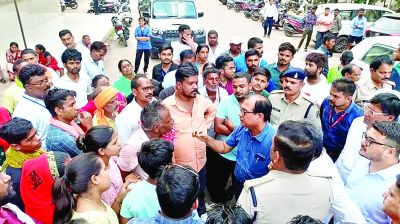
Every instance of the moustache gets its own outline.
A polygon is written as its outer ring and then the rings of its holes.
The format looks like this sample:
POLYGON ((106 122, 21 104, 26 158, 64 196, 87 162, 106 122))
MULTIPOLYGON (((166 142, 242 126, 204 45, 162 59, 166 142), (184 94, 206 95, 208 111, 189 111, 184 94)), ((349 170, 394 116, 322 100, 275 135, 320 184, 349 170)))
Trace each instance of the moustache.
POLYGON ((285 90, 291 91, 291 89, 287 87, 284 87, 284 91, 285 90))

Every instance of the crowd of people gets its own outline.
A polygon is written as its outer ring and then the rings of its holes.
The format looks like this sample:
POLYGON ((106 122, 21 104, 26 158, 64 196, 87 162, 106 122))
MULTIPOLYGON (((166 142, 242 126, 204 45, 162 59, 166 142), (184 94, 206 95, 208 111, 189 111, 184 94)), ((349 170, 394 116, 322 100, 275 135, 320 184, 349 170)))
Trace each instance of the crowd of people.
MULTIPOLYGON (((179 25, 179 40, 161 48, 159 53, 160 63, 152 68, 152 79, 147 75, 149 55, 146 20, 139 19, 140 26, 135 32, 138 42, 137 57, 145 56, 144 74, 139 73, 140 59, 133 64, 124 58, 117 63, 121 77, 111 84, 102 59, 107 52, 105 44, 99 41, 77 43, 70 30, 60 30, 59 37, 66 48, 58 61, 40 43, 33 49, 18 50, 18 44, 13 42, 8 50, 13 60, 9 73, 14 82, 4 93, 3 106, 0 111, 0 144, 3 148, 0 186, 1 216, 3 223, 241 223, 394 223, 400 223, 400 125, 399 121, 400 105, 399 93, 393 89, 395 83, 389 80, 399 71, 392 67, 394 63, 388 56, 378 56, 370 63, 370 75, 360 78, 361 68, 351 63, 352 53, 346 50, 342 55, 340 64, 329 66, 327 54, 321 51, 311 52, 305 57, 305 68, 296 68, 290 64, 298 49, 287 41, 279 46, 276 63, 268 63, 263 57, 263 40, 257 37, 249 38, 246 51, 242 50, 240 37, 232 37, 228 51, 222 48, 218 40, 218 31, 208 31, 208 44, 195 44, 189 25, 179 25)), ((322 35, 322 47, 328 52, 332 47, 332 35, 322 35)), ((400 61, 400 45, 394 54, 394 60, 400 61)))

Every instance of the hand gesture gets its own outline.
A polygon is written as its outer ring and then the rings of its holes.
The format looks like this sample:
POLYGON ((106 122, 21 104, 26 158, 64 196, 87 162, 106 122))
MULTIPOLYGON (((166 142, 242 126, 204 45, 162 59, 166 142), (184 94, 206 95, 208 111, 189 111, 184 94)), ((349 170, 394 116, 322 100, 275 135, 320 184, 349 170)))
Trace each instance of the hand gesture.
POLYGON ((208 136, 207 132, 199 131, 195 131, 197 132, 193 132, 192 135, 192 136, 197 138, 202 141, 207 143, 207 140, 210 138, 212 138, 208 136))
POLYGON ((182 38, 183 42, 184 42, 190 46, 194 45, 194 37, 191 35, 183 35, 182 38))
POLYGON ((122 202, 127 194, 131 189, 128 189, 129 184, 134 182, 126 181, 122 186, 115 200, 118 204, 122 204, 122 202))
POLYGON ((90 113, 85 111, 78 113, 78 119, 77 119, 81 126, 82 126, 87 130, 89 130, 93 125, 92 117, 90 113))
POLYGON ((125 177, 125 182, 136 183, 140 181, 141 181, 141 177, 137 174, 133 173, 131 173, 125 177))

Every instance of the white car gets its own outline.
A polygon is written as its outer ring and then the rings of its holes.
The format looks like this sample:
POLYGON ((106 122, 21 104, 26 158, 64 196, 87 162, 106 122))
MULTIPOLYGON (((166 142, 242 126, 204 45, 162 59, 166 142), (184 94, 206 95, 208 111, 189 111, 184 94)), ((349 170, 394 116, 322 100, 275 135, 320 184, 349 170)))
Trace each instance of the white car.
MULTIPOLYGON (((339 32, 338 36, 334 50, 336 52, 342 52, 346 48, 348 36, 349 36, 352 30, 351 27, 351 22, 354 17, 358 16, 358 12, 360 8, 365 8, 365 15, 364 15, 367 19, 367 24, 366 28, 370 26, 377 20, 387 13, 393 13, 395 12, 387 8, 382 7, 373 5, 358 4, 350 3, 332 3, 328 4, 319 4, 316 13, 317 16, 321 15, 326 7, 330 8, 332 14, 334 9, 339 9, 339 13, 342 18, 342 27, 339 32)), ((314 39, 315 41, 316 28, 314 28, 314 39)))
POLYGON ((363 69, 362 71, 361 78, 370 75, 370 70, 369 66, 375 57, 379 56, 386 55, 393 59, 393 52, 399 47, 400 41, 400 37, 390 36, 378 36, 374 37, 370 37, 365 39, 358 44, 354 47, 352 49, 353 54, 354 58, 351 63, 353 63, 357 65, 363 69))

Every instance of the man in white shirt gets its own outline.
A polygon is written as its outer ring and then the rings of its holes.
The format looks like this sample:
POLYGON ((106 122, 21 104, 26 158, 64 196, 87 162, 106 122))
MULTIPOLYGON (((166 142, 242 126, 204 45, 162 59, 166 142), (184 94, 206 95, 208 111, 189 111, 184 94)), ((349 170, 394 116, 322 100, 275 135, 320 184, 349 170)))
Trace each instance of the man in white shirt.
POLYGON ((387 121, 396 122, 400 113, 400 99, 396 95, 389 93, 381 93, 374 96, 366 107, 365 113, 363 117, 356 118, 351 125, 348 133, 345 145, 337 161, 336 160, 336 165, 343 181, 346 181, 352 169, 359 159, 366 159, 359 156, 359 151, 361 145, 363 132, 366 132, 367 128, 371 126, 373 122, 382 121, 387 121))
POLYGON ((330 93, 330 84, 327 83, 327 78, 321 74, 327 59, 326 56, 320 53, 313 52, 313 53, 308 54, 305 60, 305 71, 307 76, 304 82, 305 84, 302 89, 302 93, 308 96, 316 105, 321 106, 323 101, 330 93))
MULTIPOLYGON (((188 49, 186 49, 181 52, 179 56, 182 63, 185 62, 190 62, 194 64, 195 64, 196 60, 196 54, 192 51, 188 49)), ((176 82, 175 76, 176 70, 172 70, 174 71, 169 72, 166 74, 162 83, 163 88, 165 89, 172 86, 175 86, 176 82)), ((199 88, 203 86, 203 79, 199 79, 198 82, 198 86, 199 88)))
POLYGON ((134 99, 123 109, 121 113, 117 115, 115 121, 117 129, 118 137, 119 142, 122 144, 126 143, 130 136, 134 133, 139 129, 140 116, 142 109, 155 99, 153 96, 154 87, 150 79, 143 75, 136 75, 134 79, 131 82, 131 87, 133 96, 134 94, 134 99))
POLYGON ((217 31, 213 30, 210 30, 207 35, 208 41, 208 45, 210 49, 208 55, 208 62, 211 62, 215 64, 215 62, 216 58, 220 56, 226 49, 224 49, 218 41, 218 35, 217 31))
MULTIPOLYGON (((90 56, 90 52, 88 48, 80 44, 77 44, 74 39, 74 37, 71 32, 70 30, 64 29, 59 32, 59 36, 62 43, 67 49, 75 49, 79 51, 82 55, 82 57, 83 59, 91 57, 90 56)), ((60 71, 60 76, 62 76, 67 72, 64 68, 62 63, 59 63, 60 71)), ((61 62, 61 56, 64 51, 64 49, 59 56, 59 60, 57 61, 61 62)), ((84 70, 80 71, 86 73, 86 71, 82 71, 84 70)))
POLYGON ((54 84, 56 87, 75 91, 77 95, 75 96, 76 103, 76 107, 80 108, 86 105, 91 93, 92 93, 91 82, 87 75, 80 74, 82 57, 80 52, 75 49, 66 49, 62 55, 62 61, 64 66, 67 71, 67 73, 63 76, 56 82, 54 84))
POLYGON ((100 41, 95 41, 91 44, 90 49, 90 57, 82 58, 82 63, 84 67, 83 71, 84 70, 90 78, 91 79, 98 75, 105 75, 104 65, 103 60, 104 57, 107 52, 107 49, 104 43, 100 41))
POLYGON ((275 4, 274 5, 274 0, 269 0, 269 4, 265 4, 265 5, 262 10, 261 13, 264 19, 264 36, 265 38, 267 34, 268 36, 269 39, 271 34, 272 28, 274 21, 278 21, 278 11, 275 4))
POLYGON ((362 224, 366 223, 366 221, 362 214, 360 210, 354 203, 347 194, 342 180, 339 175, 338 171, 330 157, 323 148, 321 139, 323 134, 320 128, 317 128, 317 126, 309 121, 304 120, 300 121, 303 125, 308 127, 312 133, 313 136, 322 136, 317 141, 313 142, 318 145, 318 146, 313 159, 308 168, 307 171, 311 173, 323 173, 328 174, 331 178, 331 184, 333 195, 331 207, 329 212, 321 221, 324 223, 328 223, 332 217, 332 212, 334 217, 334 223, 347 223, 362 224))
POLYGON ((194 52, 196 52, 196 49, 198 44, 194 42, 194 39, 193 34, 191 29, 188 25, 184 24, 181 24, 178 29, 179 35, 179 36, 178 40, 171 43, 171 45, 174 51, 173 60, 174 63, 179 65, 182 61, 179 61, 179 57, 180 53, 184 50, 189 49, 194 52))
POLYGON ((90 49, 91 42, 90 42, 91 40, 89 35, 84 35, 83 34, 82 39, 79 43, 78 41, 78 45, 82 45, 82 46, 87 48, 90 49))
POLYGON ((351 172, 347 180, 346 190, 350 197, 360 209, 368 223, 390 223, 390 218, 382 211, 382 195, 395 181, 400 168, 399 160, 400 146, 400 123, 383 121, 373 123, 371 128, 363 133, 363 140, 360 151, 360 155, 368 160, 358 160, 351 172))
POLYGON ((34 127, 37 131, 37 135, 40 137, 43 149, 46 149, 46 141, 47 133, 49 126, 49 122, 51 115, 47 109, 44 103, 43 99, 45 95, 47 90, 51 88, 51 83, 49 82, 49 78, 45 75, 46 71, 42 66, 33 64, 29 64, 22 68, 19 74, 19 78, 23 85, 25 90, 25 92, 14 110, 13 117, 18 117, 23 118, 30 121, 34 127))
MULTIPOLYGON (((223 88, 218 86, 219 81, 220 83, 219 76, 219 70, 215 68, 206 68, 203 73, 204 81, 205 85, 202 87, 198 89, 200 94, 211 100, 217 108, 222 99, 228 96, 228 95, 227 91, 223 88)), ((214 125, 214 121, 211 126, 208 130, 208 135, 211 136, 215 136, 214 125)))

